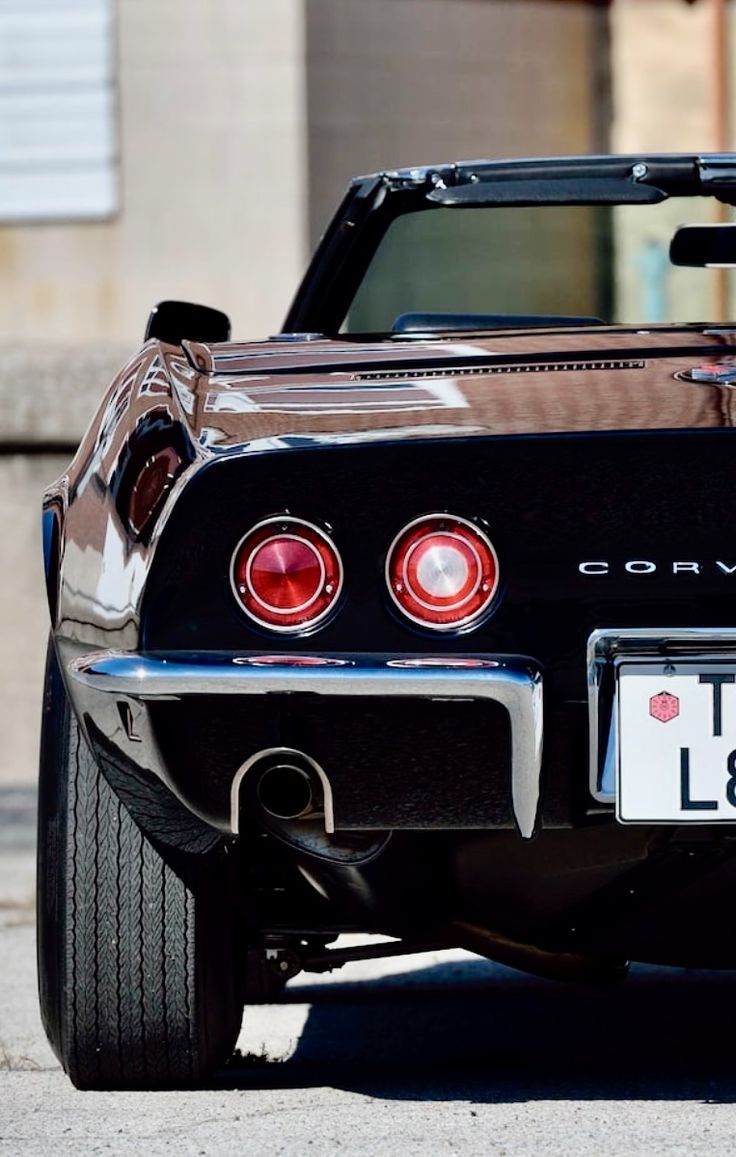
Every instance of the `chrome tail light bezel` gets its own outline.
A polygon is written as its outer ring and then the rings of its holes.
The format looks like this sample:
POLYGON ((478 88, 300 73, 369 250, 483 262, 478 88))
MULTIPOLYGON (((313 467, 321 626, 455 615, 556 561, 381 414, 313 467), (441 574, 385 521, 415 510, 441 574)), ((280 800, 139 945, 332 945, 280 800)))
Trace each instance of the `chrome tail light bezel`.
POLYGON ((405 524, 395 536, 386 553, 384 575, 387 589, 393 604, 403 618, 415 625, 432 632, 461 633, 475 629, 484 622, 493 609, 500 584, 500 571, 498 555, 486 529, 476 521, 446 512, 432 512, 417 517, 405 524), (443 606, 428 604, 426 592, 418 592, 412 588, 407 565, 411 554, 423 539, 413 544, 397 568, 396 555, 403 543, 418 528, 426 526, 428 538, 434 534, 460 538, 478 560, 479 571, 477 581, 467 595, 459 603, 443 606), (451 615, 464 606, 470 607, 467 613, 452 619, 451 615), (396 569, 399 569, 402 587, 409 592, 408 597, 397 586, 396 569), (478 550, 479 545, 489 564, 488 573, 484 572, 484 562, 478 550), (430 613, 424 616, 418 608, 423 608, 430 613), (448 617, 442 618, 443 611, 448 617))
POLYGON ((261 629, 274 634, 297 636, 310 634, 331 620, 339 605, 344 587, 344 569, 340 553, 329 531, 316 523, 290 514, 271 515, 256 523, 241 537, 231 555, 229 571, 230 584, 238 609, 261 629), (271 537, 295 540, 305 545, 315 554, 321 569, 320 587, 306 603, 287 610, 266 603, 252 586, 250 576, 253 559, 256 552, 271 541, 271 537), (237 574, 242 552, 256 538, 246 564, 245 590, 237 574), (317 602, 321 608, 314 614, 291 621, 295 615, 300 616, 317 602), (334 565, 329 569, 324 559, 326 552, 334 565), (247 593, 248 601, 243 598, 247 593))

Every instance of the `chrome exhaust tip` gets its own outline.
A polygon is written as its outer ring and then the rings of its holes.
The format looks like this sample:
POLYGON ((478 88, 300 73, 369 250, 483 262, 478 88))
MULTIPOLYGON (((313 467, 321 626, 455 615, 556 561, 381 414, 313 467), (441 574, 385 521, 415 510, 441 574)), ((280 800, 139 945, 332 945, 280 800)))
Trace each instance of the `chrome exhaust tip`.
POLYGON ((256 793, 260 805, 268 816, 281 820, 293 820, 305 818, 315 810, 314 799, 314 788, 309 773, 294 763, 282 761, 267 766, 258 779, 256 793))
POLYGON ((302 751, 286 747, 273 747, 256 752, 243 763, 235 775, 231 787, 231 832, 239 835, 241 808, 260 811, 262 816, 281 821, 297 820, 323 816, 325 833, 331 834, 335 831, 332 790, 329 779, 320 765, 302 751))

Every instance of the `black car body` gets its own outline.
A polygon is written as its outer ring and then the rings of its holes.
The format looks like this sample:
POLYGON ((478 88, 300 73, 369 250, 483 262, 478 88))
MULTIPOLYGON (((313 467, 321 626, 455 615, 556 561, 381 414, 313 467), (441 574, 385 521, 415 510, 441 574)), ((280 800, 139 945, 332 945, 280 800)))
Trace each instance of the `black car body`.
POLYGON ((342 931, 389 934, 397 942, 369 953, 458 945, 546 976, 602 982, 622 977, 628 959, 731 968, 736 958, 727 912, 736 858, 736 539, 733 534, 735 326, 720 322, 610 324, 595 317, 613 306, 619 207, 643 215, 687 197, 711 230, 680 231, 672 259, 702 266, 732 259, 730 225, 710 223, 736 196, 736 155, 481 162, 384 173, 353 182, 298 292, 281 334, 264 342, 230 342, 222 314, 169 303, 153 317, 144 349, 116 377, 67 472, 45 495, 44 540, 51 629, 41 766, 39 948, 42 1009, 49 1038, 80 1087, 191 1084, 228 1058, 245 1002, 271 998, 296 970, 329 968, 356 954, 332 945, 342 931), (474 240, 475 222, 515 212, 582 214, 568 233, 513 224, 474 240), (530 278, 540 283, 534 313, 498 309, 530 278), (462 219, 462 235, 440 234, 429 274, 422 230, 462 219), (382 262, 387 239, 404 219, 409 233, 382 262), (586 284, 583 310, 552 309, 586 284), (445 268, 473 247, 463 275, 445 268), (580 273, 556 284, 568 259, 580 273), (406 272, 421 243, 423 267, 406 272))

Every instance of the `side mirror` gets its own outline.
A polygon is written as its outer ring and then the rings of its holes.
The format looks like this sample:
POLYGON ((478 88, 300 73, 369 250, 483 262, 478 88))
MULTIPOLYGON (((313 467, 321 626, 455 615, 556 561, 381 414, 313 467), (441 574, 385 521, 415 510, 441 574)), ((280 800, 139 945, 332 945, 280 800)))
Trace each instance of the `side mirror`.
POLYGON ((736 223, 684 225, 677 229, 670 243, 670 260, 673 265, 689 267, 736 267, 736 223))
POLYGON ((168 343, 177 345, 186 339, 204 342, 223 342, 229 340, 231 332, 230 319, 225 313, 213 308, 195 303, 167 300, 159 303, 153 308, 149 316, 145 333, 145 340, 155 338, 168 343))

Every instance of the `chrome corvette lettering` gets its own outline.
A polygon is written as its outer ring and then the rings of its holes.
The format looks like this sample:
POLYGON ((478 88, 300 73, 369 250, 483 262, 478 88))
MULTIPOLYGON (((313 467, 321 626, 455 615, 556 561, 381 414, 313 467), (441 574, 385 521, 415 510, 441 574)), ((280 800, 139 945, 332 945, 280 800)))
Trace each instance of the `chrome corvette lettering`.
POLYGON ((732 564, 719 560, 707 563, 679 560, 664 564, 642 559, 633 559, 614 564, 606 560, 583 561, 577 565, 579 573, 586 576, 610 576, 615 570, 622 568, 627 574, 636 576, 670 572, 674 575, 685 574, 702 576, 715 567, 721 574, 729 576, 736 575, 736 563, 732 564))
POLYGON ((672 567, 673 573, 688 572, 699 574, 700 572, 700 564, 696 562, 673 562, 672 567))
POLYGON ((647 574, 655 572, 657 568, 655 563, 644 560, 633 560, 625 563, 625 569, 628 573, 635 574, 647 574))

